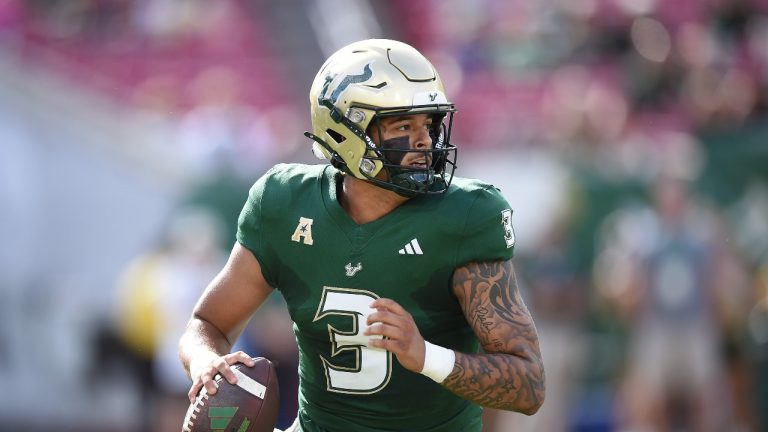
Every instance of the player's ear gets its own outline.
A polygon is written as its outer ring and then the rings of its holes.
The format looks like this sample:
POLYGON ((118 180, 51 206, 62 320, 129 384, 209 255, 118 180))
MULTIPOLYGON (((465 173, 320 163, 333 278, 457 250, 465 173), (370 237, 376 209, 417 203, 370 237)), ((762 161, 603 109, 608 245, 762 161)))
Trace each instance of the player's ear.
POLYGON ((382 130, 379 117, 374 117, 366 129, 366 133, 378 146, 381 141, 382 130))

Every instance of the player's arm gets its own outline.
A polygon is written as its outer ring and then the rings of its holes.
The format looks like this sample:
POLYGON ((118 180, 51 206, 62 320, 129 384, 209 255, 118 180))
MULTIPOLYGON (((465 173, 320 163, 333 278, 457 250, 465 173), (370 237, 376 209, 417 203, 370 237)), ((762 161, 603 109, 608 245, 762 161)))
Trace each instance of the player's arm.
POLYGON ((436 351, 450 353, 438 361, 440 372, 432 373, 433 365, 427 365, 428 348, 411 315, 392 299, 379 298, 370 305, 378 310, 368 316, 365 335, 381 335, 387 338, 369 340, 369 346, 388 350, 395 354, 401 365, 409 370, 432 377, 457 395, 487 407, 533 414, 540 408, 544 398, 544 373, 537 335, 532 319, 519 293, 511 261, 471 263, 456 269, 453 278, 453 290, 460 303, 466 318, 479 339, 485 352, 481 354, 465 354, 438 347, 436 351))
POLYGON ((179 354, 184 367, 192 380, 189 396, 191 401, 204 385, 210 394, 217 392, 213 379, 218 372, 231 383, 235 383, 236 379, 229 366, 240 362, 252 367, 253 362, 249 356, 242 352, 230 353, 232 346, 243 330, 252 315, 271 293, 272 289, 264 278, 258 261, 251 251, 236 242, 227 263, 206 289, 199 300, 179 344, 179 354))
POLYGON ((455 353, 455 364, 453 370, 442 384, 458 395, 484 406, 530 414, 535 413, 543 403, 545 391, 544 374, 537 333, 531 316, 518 290, 512 260, 491 262, 471 263, 456 269, 453 278, 453 291, 461 305, 467 320, 481 343, 484 354, 473 354, 455 353))

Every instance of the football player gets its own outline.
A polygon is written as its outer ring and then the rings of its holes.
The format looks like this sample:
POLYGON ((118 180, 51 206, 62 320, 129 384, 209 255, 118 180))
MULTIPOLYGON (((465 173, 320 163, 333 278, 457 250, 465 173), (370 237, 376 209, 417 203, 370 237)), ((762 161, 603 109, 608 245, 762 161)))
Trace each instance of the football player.
POLYGON ((441 80, 431 63, 413 47, 393 40, 375 39, 352 43, 333 54, 320 69, 310 90, 313 147, 316 154, 331 161, 327 165, 276 165, 254 184, 240 216, 236 243, 227 264, 202 295, 180 342, 180 357, 192 380, 190 400, 204 387, 214 394, 216 373, 235 383, 230 366, 238 362, 253 364, 247 353, 229 351, 250 317, 275 289, 283 295, 292 318, 300 357, 299 413, 293 431, 480 431, 482 406, 534 414, 544 400, 544 374, 535 326, 517 287, 512 259, 515 240, 509 205, 496 188, 480 181, 454 177, 456 147, 449 142, 455 106, 447 100, 441 80))

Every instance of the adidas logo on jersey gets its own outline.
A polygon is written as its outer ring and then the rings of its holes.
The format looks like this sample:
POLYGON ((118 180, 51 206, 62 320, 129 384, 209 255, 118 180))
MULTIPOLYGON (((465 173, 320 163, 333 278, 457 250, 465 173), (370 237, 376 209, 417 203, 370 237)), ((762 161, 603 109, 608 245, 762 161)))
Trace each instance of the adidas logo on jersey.
POLYGON ((399 255, 423 255, 423 252, 416 238, 414 238, 401 249, 399 251, 399 255))

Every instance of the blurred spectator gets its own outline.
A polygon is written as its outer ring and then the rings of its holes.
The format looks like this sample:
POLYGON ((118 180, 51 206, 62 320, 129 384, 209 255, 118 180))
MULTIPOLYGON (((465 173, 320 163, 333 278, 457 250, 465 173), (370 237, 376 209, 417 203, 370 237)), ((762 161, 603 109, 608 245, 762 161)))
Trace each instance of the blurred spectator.
POLYGON ((605 275, 604 294, 612 297, 628 322, 628 359, 624 400, 626 426, 633 430, 672 430, 679 428, 701 431, 716 431, 725 429, 727 395, 720 391, 725 385, 721 354, 721 324, 717 265, 722 237, 710 211, 693 198, 684 179, 664 175, 655 182, 652 189, 650 208, 630 207, 609 220, 609 238, 598 261, 602 265, 596 270, 605 275))
POLYGON ((159 432, 178 430, 189 403, 186 395, 190 382, 179 365, 177 353, 177 342, 186 325, 187 318, 197 299, 225 261, 220 245, 220 239, 223 234, 220 221, 209 211, 199 208, 184 208, 176 214, 170 224, 167 234, 167 243, 161 249, 149 251, 135 260, 126 270, 122 279, 118 310, 118 330, 125 343, 138 358, 146 359, 151 356, 152 382, 156 387, 156 404, 142 415, 152 418, 152 430, 159 432))
POLYGON ((768 415, 763 407, 768 406, 768 355, 768 221, 765 217, 768 212, 768 188, 764 181, 753 180, 729 208, 727 215, 734 229, 732 247, 740 251, 743 263, 739 266, 732 262, 725 263, 730 275, 729 286, 747 285, 745 290, 729 290, 729 296, 725 298, 724 305, 727 315, 727 325, 724 330, 727 337, 728 372, 733 384, 733 418, 760 431, 768 429, 768 415))
POLYGON ((742 402, 746 405, 741 409, 746 409, 751 413, 755 423, 755 430, 768 430, 768 412, 764 409, 768 404, 768 263, 763 263, 754 276, 754 288, 756 301, 748 313, 748 324, 747 363, 749 367, 749 376, 745 378, 748 383, 739 390, 746 390, 742 402))
MULTIPOLYGON (((137 428, 144 430, 153 430, 153 413, 159 388, 154 370, 154 363, 158 350, 162 313, 158 304, 158 294, 162 288, 162 269, 165 251, 156 249, 134 259, 123 271, 118 282, 116 312, 113 323, 106 323, 95 336, 94 347, 96 353, 92 369, 103 374, 105 368, 124 367, 132 377, 138 390, 137 428)), ((102 375, 99 379, 107 379, 102 375)))

